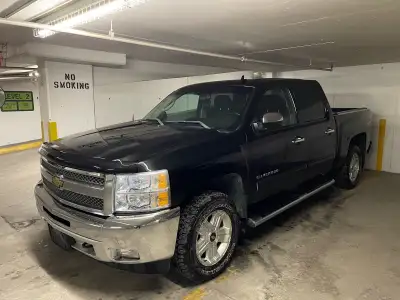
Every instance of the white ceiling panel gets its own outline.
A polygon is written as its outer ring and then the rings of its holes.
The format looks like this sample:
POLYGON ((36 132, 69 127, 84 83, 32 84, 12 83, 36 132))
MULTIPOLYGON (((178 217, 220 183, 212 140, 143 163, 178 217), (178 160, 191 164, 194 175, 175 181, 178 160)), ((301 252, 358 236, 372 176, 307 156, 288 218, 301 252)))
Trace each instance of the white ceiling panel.
MULTIPOLYGON (((107 20, 99 20, 83 27, 88 30, 107 33, 112 19, 114 31, 123 36, 149 40, 202 50, 231 54, 235 54, 291 47, 300 47, 304 45, 334 42, 323 47, 307 47, 298 52, 299 57, 309 56, 315 60, 320 58, 312 56, 322 51, 321 58, 342 65, 351 63, 352 58, 346 56, 352 53, 345 49, 358 49, 364 47, 371 49, 394 47, 400 48, 397 29, 400 25, 400 1, 392 0, 288 0, 284 1, 268 0, 205 0, 201 1, 169 0, 150 0, 145 4, 135 9, 120 13, 107 20), (344 49, 343 55, 336 53, 339 49, 344 49)), ((375 61, 388 59, 388 57, 380 57, 378 52, 375 61)), ((286 51, 282 51, 280 56, 285 56, 286 51)))
MULTIPOLYGON (((244 54, 247 58, 290 63, 288 64, 306 65, 310 62, 328 65, 332 62, 337 66, 378 63, 400 61, 400 40, 397 35, 400 24, 400 0, 392 0, 234 0, 148 0, 145 4, 83 26, 84 30, 108 34, 112 19, 115 35, 211 52, 240 56, 244 54)), ((39 42, 72 46, 107 51, 126 53, 129 58, 170 62, 188 63, 229 67, 238 66, 242 68, 243 64, 221 60, 138 46, 62 34, 58 34, 39 42)), ((10 32, 3 32, 0 27, 0 41, 21 42, 25 38, 32 41, 33 37, 16 36, 10 32)), ((69 12, 69 9, 75 9, 81 4, 89 1, 85 0, 47 17, 46 21, 69 12)))
POLYGON ((0 12, 6 9, 12 5, 19 1, 20 0, 1 0, 0 3, 0 12))

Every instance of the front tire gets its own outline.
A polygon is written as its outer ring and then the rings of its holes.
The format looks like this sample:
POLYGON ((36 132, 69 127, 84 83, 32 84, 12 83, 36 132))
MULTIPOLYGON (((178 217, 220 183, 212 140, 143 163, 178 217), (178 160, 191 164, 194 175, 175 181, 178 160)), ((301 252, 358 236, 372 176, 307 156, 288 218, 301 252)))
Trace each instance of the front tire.
POLYGON ((350 149, 346 159, 345 163, 336 179, 337 184, 340 188, 349 189, 353 189, 358 185, 363 168, 363 162, 364 156, 361 150, 357 145, 353 145, 350 149))
POLYGON ((193 199, 184 209, 181 215, 173 264, 178 274, 195 283, 201 283, 213 279, 223 272, 229 265, 232 259, 238 240, 240 228, 240 221, 233 204, 228 201, 227 195, 219 192, 208 192, 193 199))

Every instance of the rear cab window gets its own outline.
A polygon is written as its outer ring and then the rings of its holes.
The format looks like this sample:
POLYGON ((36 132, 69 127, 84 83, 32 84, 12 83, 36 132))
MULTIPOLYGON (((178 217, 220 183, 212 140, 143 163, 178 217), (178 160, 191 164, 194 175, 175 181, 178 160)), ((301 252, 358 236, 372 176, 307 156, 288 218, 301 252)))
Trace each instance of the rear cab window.
POLYGON ((297 111, 297 115, 299 123, 307 123, 321 121, 327 119, 327 112, 328 110, 326 97, 321 87, 318 82, 314 81, 306 81, 294 84, 290 89, 293 95, 297 111))

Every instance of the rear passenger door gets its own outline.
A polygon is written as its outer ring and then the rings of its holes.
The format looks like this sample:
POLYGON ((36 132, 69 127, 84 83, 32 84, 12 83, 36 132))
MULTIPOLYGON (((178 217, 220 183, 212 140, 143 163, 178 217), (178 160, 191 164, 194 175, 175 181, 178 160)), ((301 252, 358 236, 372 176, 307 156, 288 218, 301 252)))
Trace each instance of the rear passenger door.
POLYGON ((335 133, 336 125, 327 100, 325 95, 319 83, 315 81, 304 81, 302 82, 294 83, 291 88, 291 92, 293 96, 296 105, 298 122, 301 129, 301 134, 307 145, 307 151, 308 155, 307 162, 307 169, 306 178, 310 179, 319 175, 326 175, 332 168, 336 152, 336 146, 337 142, 335 133))

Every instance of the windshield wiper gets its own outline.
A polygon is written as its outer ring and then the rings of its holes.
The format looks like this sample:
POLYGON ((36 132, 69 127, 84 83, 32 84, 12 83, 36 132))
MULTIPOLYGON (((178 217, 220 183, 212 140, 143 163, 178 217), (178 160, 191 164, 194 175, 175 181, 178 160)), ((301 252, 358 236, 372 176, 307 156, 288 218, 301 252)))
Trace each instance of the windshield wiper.
POLYGON ((165 123, 175 123, 192 124, 196 124, 201 126, 206 129, 211 129, 211 128, 202 122, 200 121, 168 121, 165 123))
POLYGON ((155 122, 154 121, 158 123, 159 125, 164 126, 164 124, 160 119, 156 118, 149 118, 141 120, 144 121, 151 121, 155 122))

